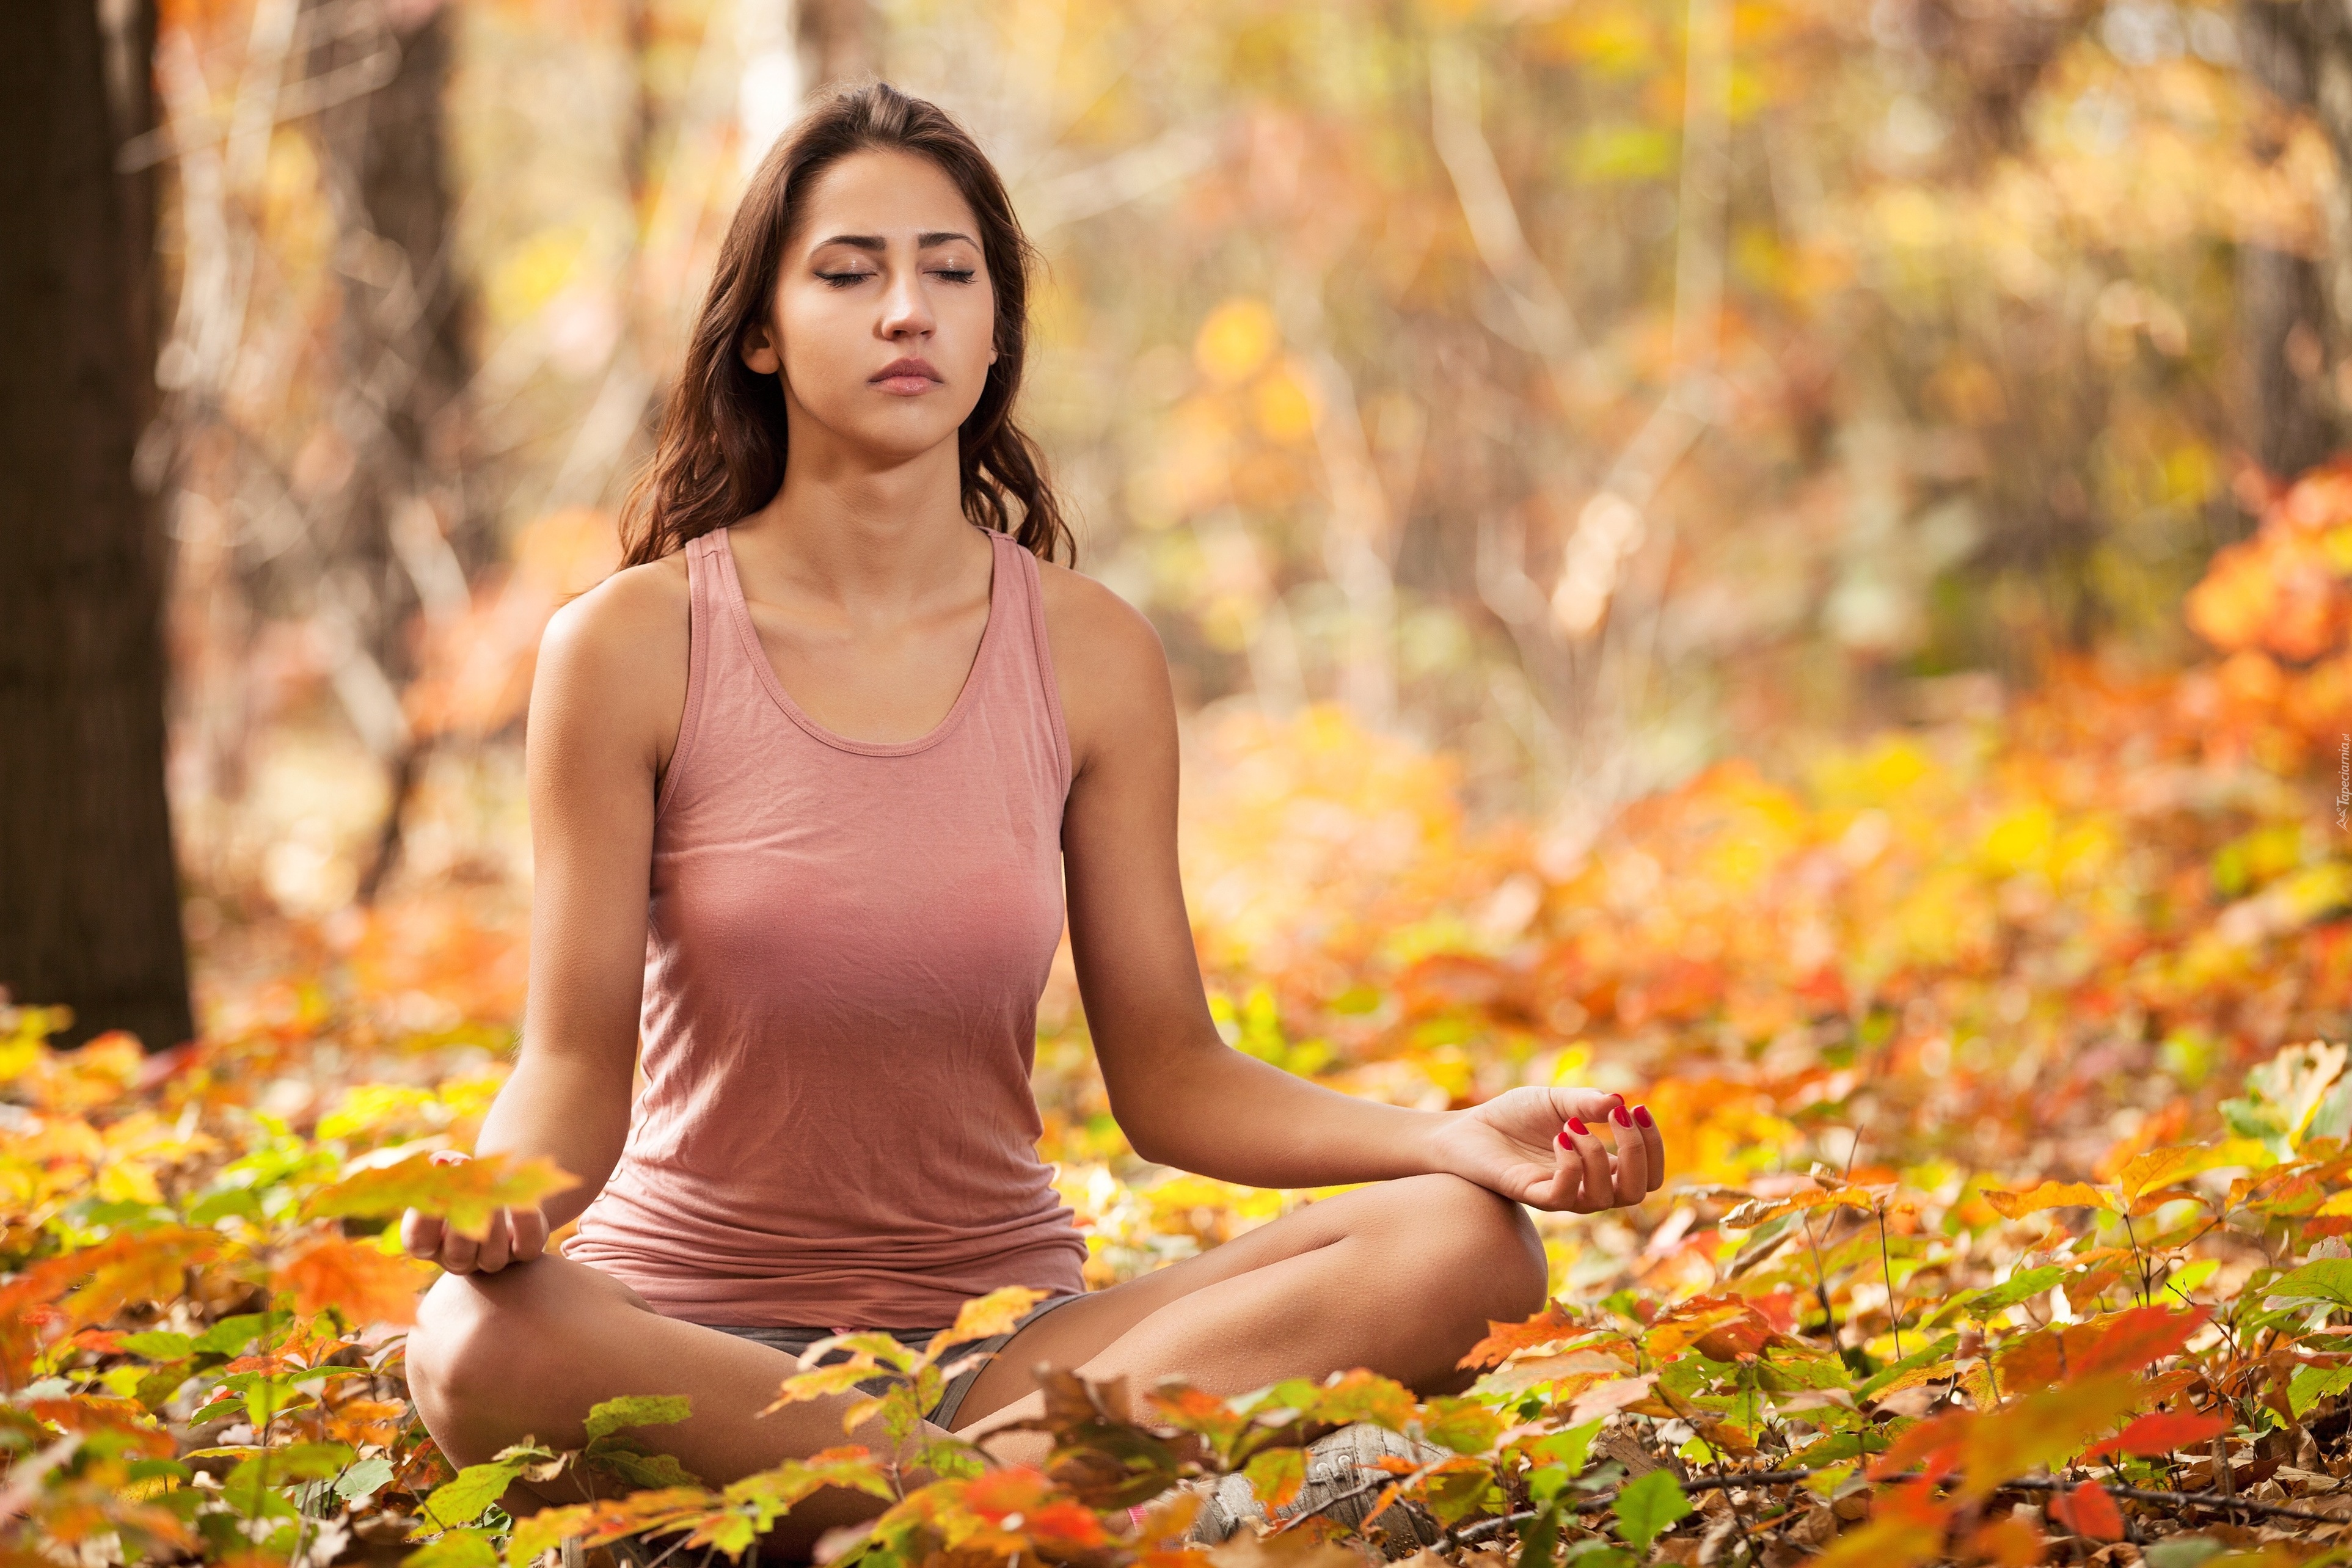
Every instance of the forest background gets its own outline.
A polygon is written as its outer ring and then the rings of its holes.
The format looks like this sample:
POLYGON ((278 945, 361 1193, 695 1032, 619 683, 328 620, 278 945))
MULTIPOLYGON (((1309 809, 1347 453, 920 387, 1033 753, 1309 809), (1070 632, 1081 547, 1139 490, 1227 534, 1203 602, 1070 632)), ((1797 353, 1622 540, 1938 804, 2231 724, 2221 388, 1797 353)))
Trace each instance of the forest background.
MULTIPOLYGON (((520 718, 547 615, 613 567, 615 501, 642 458, 719 234, 751 166, 813 90, 874 71, 955 111, 997 159, 1047 263, 1025 413, 1079 518, 1080 564, 1152 616, 1186 711, 1186 884, 1219 1019, 1237 1047, 1351 1092, 1444 1109, 1527 1082, 1641 1090, 1676 1153, 1671 1188, 1634 1213, 1544 1219, 1559 1306, 1486 1347, 1493 1368, 1466 1403, 1307 1392, 1129 1430, 1144 1479, 1233 1466, 1277 1500, 1315 1415, 1412 1425, 1452 1456, 1399 1482, 1448 1530, 1441 1555, 1692 1561, 2315 1558, 2352 1515, 2348 1341, 2352 988, 2352 23, 2318 0, 1454 0, 1302 6, 1223 0, 107 0, 13 7, 0 23, 0 123, 29 154, 0 173, 0 1447, 12 1459, 0 1518, 40 1560, 520 1561, 549 1549, 433 1452, 398 1385, 399 1333, 423 1277, 393 1255, 382 1221, 408 1201, 466 1215, 486 1193, 427 1157, 470 1145, 520 1019, 530 878, 520 718)), ((1315 1197, 1243 1190, 1138 1162, 1108 1113, 1065 963, 1040 1019, 1045 1144, 1108 1285, 1315 1197)), ((1145 1549, 1115 1496, 1071 1469, 961 1478, 840 1553, 1100 1559, 1145 1549)), ((561 1521, 579 1548, 673 1524, 703 1553, 806 1477, 561 1521)))

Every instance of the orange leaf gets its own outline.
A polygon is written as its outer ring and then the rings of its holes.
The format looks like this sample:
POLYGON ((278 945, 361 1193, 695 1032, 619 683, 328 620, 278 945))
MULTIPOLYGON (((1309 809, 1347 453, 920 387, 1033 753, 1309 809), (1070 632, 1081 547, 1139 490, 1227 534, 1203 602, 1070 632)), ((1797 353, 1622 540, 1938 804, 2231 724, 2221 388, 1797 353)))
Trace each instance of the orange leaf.
POLYGON ((435 1278, 431 1266, 405 1257, 391 1255, 330 1231, 303 1247, 271 1272, 272 1291, 290 1290, 295 1295, 295 1312, 308 1317, 333 1305, 355 1326, 381 1322, 404 1326, 414 1324, 418 1297, 435 1278))
POLYGON ((2119 1213, 2118 1206, 2111 1197, 2082 1182, 2062 1183, 2046 1180, 2034 1188, 2022 1192, 1984 1188, 1981 1195, 1986 1202, 2005 1218, 2014 1219, 2055 1207, 2089 1207, 2119 1213))
POLYGON ((2232 1421, 2221 1414, 2160 1412, 2137 1418, 2118 1436, 2106 1439, 2087 1451, 2093 1458, 2113 1451, 2153 1458, 2200 1444, 2231 1428, 2232 1421))
POLYGON ((1489 1320, 1489 1333, 1455 1364, 1457 1368, 1467 1369, 1497 1365, 1517 1351, 1531 1349, 1580 1333, 1580 1326, 1567 1316, 1557 1302, 1548 1301, 1542 1311, 1516 1324, 1489 1320))
POLYGON ((2043 1561, 2047 1544, 2041 1533, 2031 1525, 2012 1515, 1998 1518, 1979 1528, 1969 1540, 1971 1554, 2000 1568, 2028 1568, 2043 1561))
POLYGON ((2051 1506, 2051 1515, 2078 1535, 2103 1541, 2121 1540, 2125 1532, 2124 1522, 2114 1501, 2096 1482, 2085 1481, 2070 1492, 2053 1497, 2051 1506))

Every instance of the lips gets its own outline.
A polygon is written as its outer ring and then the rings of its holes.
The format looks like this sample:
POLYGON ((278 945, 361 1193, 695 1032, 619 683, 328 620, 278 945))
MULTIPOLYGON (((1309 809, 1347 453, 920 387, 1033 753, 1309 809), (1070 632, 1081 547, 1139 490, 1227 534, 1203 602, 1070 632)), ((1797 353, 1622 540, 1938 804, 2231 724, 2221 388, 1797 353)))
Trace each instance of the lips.
POLYGON ((918 394, 941 383, 943 379, 928 361, 919 358, 907 357, 895 361, 869 378, 869 383, 884 391, 901 395, 918 394))

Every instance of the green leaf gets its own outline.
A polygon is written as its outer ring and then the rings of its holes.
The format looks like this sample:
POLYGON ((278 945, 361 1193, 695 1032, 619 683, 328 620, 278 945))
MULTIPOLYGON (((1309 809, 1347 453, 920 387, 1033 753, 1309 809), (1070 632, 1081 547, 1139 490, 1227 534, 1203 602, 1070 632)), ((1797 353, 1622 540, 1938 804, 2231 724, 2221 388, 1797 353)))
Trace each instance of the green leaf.
POLYGON ((390 1480, 394 1468, 388 1458, 379 1455, 364 1458, 352 1465, 335 1481, 332 1490, 336 1496, 355 1506, 362 1504, 390 1480))
POLYGON ((235 1356, 241 1354, 264 1330, 269 1314, 255 1313, 223 1318, 213 1324, 192 1343, 194 1353, 235 1356))
POLYGON ((1294 1447, 1264 1450, 1251 1458, 1243 1471, 1259 1502, 1269 1517, 1288 1505, 1297 1496, 1304 1483, 1306 1469, 1306 1452, 1294 1447))
POLYGON ((2298 1420, 2322 1399, 2352 1386, 2352 1365, 2324 1368, 2307 1365, 2297 1368, 2290 1381, 2288 1393, 2291 1407, 2298 1420))
POLYGON ((1528 1479, 1529 1493, 1538 1506, 1548 1506, 1555 1495, 1586 1469, 1591 1445, 1605 1422, 1605 1417, 1541 1437, 1528 1446, 1529 1457, 1539 1463, 1528 1479))
POLYGON ((1658 1534, 1694 1511, 1672 1470, 1660 1468, 1627 1484, 1616 1498, 1617 1532, 1636 1553, 1644 1552, 1658 1534))
POLYGON ((1488 1453, 1504 1427, 1503 1418, 1484 1402, 1463 1396, 1433 1396, 1423 1403, 1423 1431, 1427 1441, 1462 1455, 1479 1456, 1488 1453))
POLYGON ((1534 1519, 1521 1521, 1517 1528, 1522 1545, 1522 1551, 1517 1561, 1517 1568, 1551 1568, 1560 1527, 1559 1510, 1547 1506, 1534 1519))
POLYGON ((637 1488, 701 1485, 700 1478, 686 1469, 675 1456, 646 1450, 625 1439, 608 1438, 583 1452, 583 1460, 626 1480, 637 1488))
POLYGON ((527 1466, 528 1461, 509 1459, 465 1467, 456 1477, 436 1489, 424 1504, 424 1519, 410 1539, 435 1530, 447 1531, 474 1522, 491 1503, 501 1496, 527 1466))
POLYGON ((2313 1261, 2271 1282, 2263 1291, 2265 1300, 2281 1297, 2293 1301, 2320 1301, 2352 1308, 2352 1259, 2326 1259, 2313 1261))
POLYGON ((1573 1543, 1563 1555, 1563 1563, 1575 1564, 1577 1568, 1635 1568, 1636 1559, 1633 1554, 1594 1537, 1573 1543))
POLYGON ((1865 1382, 1855 1386, 1857 1397, 1866 1398, 1908 1372, 1940 1362, 1951 1356, 1958 1347, 1958 1334, 1942 1336, 1920 1350, 1882 1368, 1865 1382))
POLYGON ((2177 1537, 2150 1544, 2145 1549, 2142 1561, 2150 1568, 2196 1568, 2227 1550, 2223 1542, 2207 1536, 2177 1537))
POLYGON ((591 1408, 586 1422, 586 1437, 592 1442, 623 1428, 671 1424, 686 1420, 691 1413, 688 1396, 622 1396, 599 1402, 591 1408))
POLYGON ((165 1331, 143 1331, 123 1335, 120 1342, 122 1348, 135 1354, 158 1362, 178 1361, 190 1357, 195 1350, 195 1342, 187 1334, 165 1331))
POLYGON ((499 1559, 489 1531, 484 1530, 453 1530, 401 1559, 401 1568, 499 1568, 499 1559))

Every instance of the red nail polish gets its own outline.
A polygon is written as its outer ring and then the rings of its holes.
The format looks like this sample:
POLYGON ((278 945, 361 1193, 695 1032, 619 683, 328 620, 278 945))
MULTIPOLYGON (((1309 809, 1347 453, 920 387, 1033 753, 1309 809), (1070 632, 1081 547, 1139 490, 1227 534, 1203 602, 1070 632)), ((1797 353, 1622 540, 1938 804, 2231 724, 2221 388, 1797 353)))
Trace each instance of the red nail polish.
POLYGON ((1624 1107, 1621 1104, 1612 1113, 1612 1118, 1619 1126, 1630 1128, 1633 1124, 1624 1107))
POLYGON ((1634 1107, 1633 1116, 1636 1123, 1644 1129, 1654 1125, 1654 1119, 1644 1104, 1634 1107))
POLYGON ((1567 1149, 1571 1147, 1567 1133, 1564 1131, 1556 1135, 1556 1143, 1560 1148, 1567 1149))
POLYGON ((1578 1136, 1590 1135, 1590 1129, 1579 1119, 1571 1117, 1568 1123, 1568 1129, 1578 1136))

